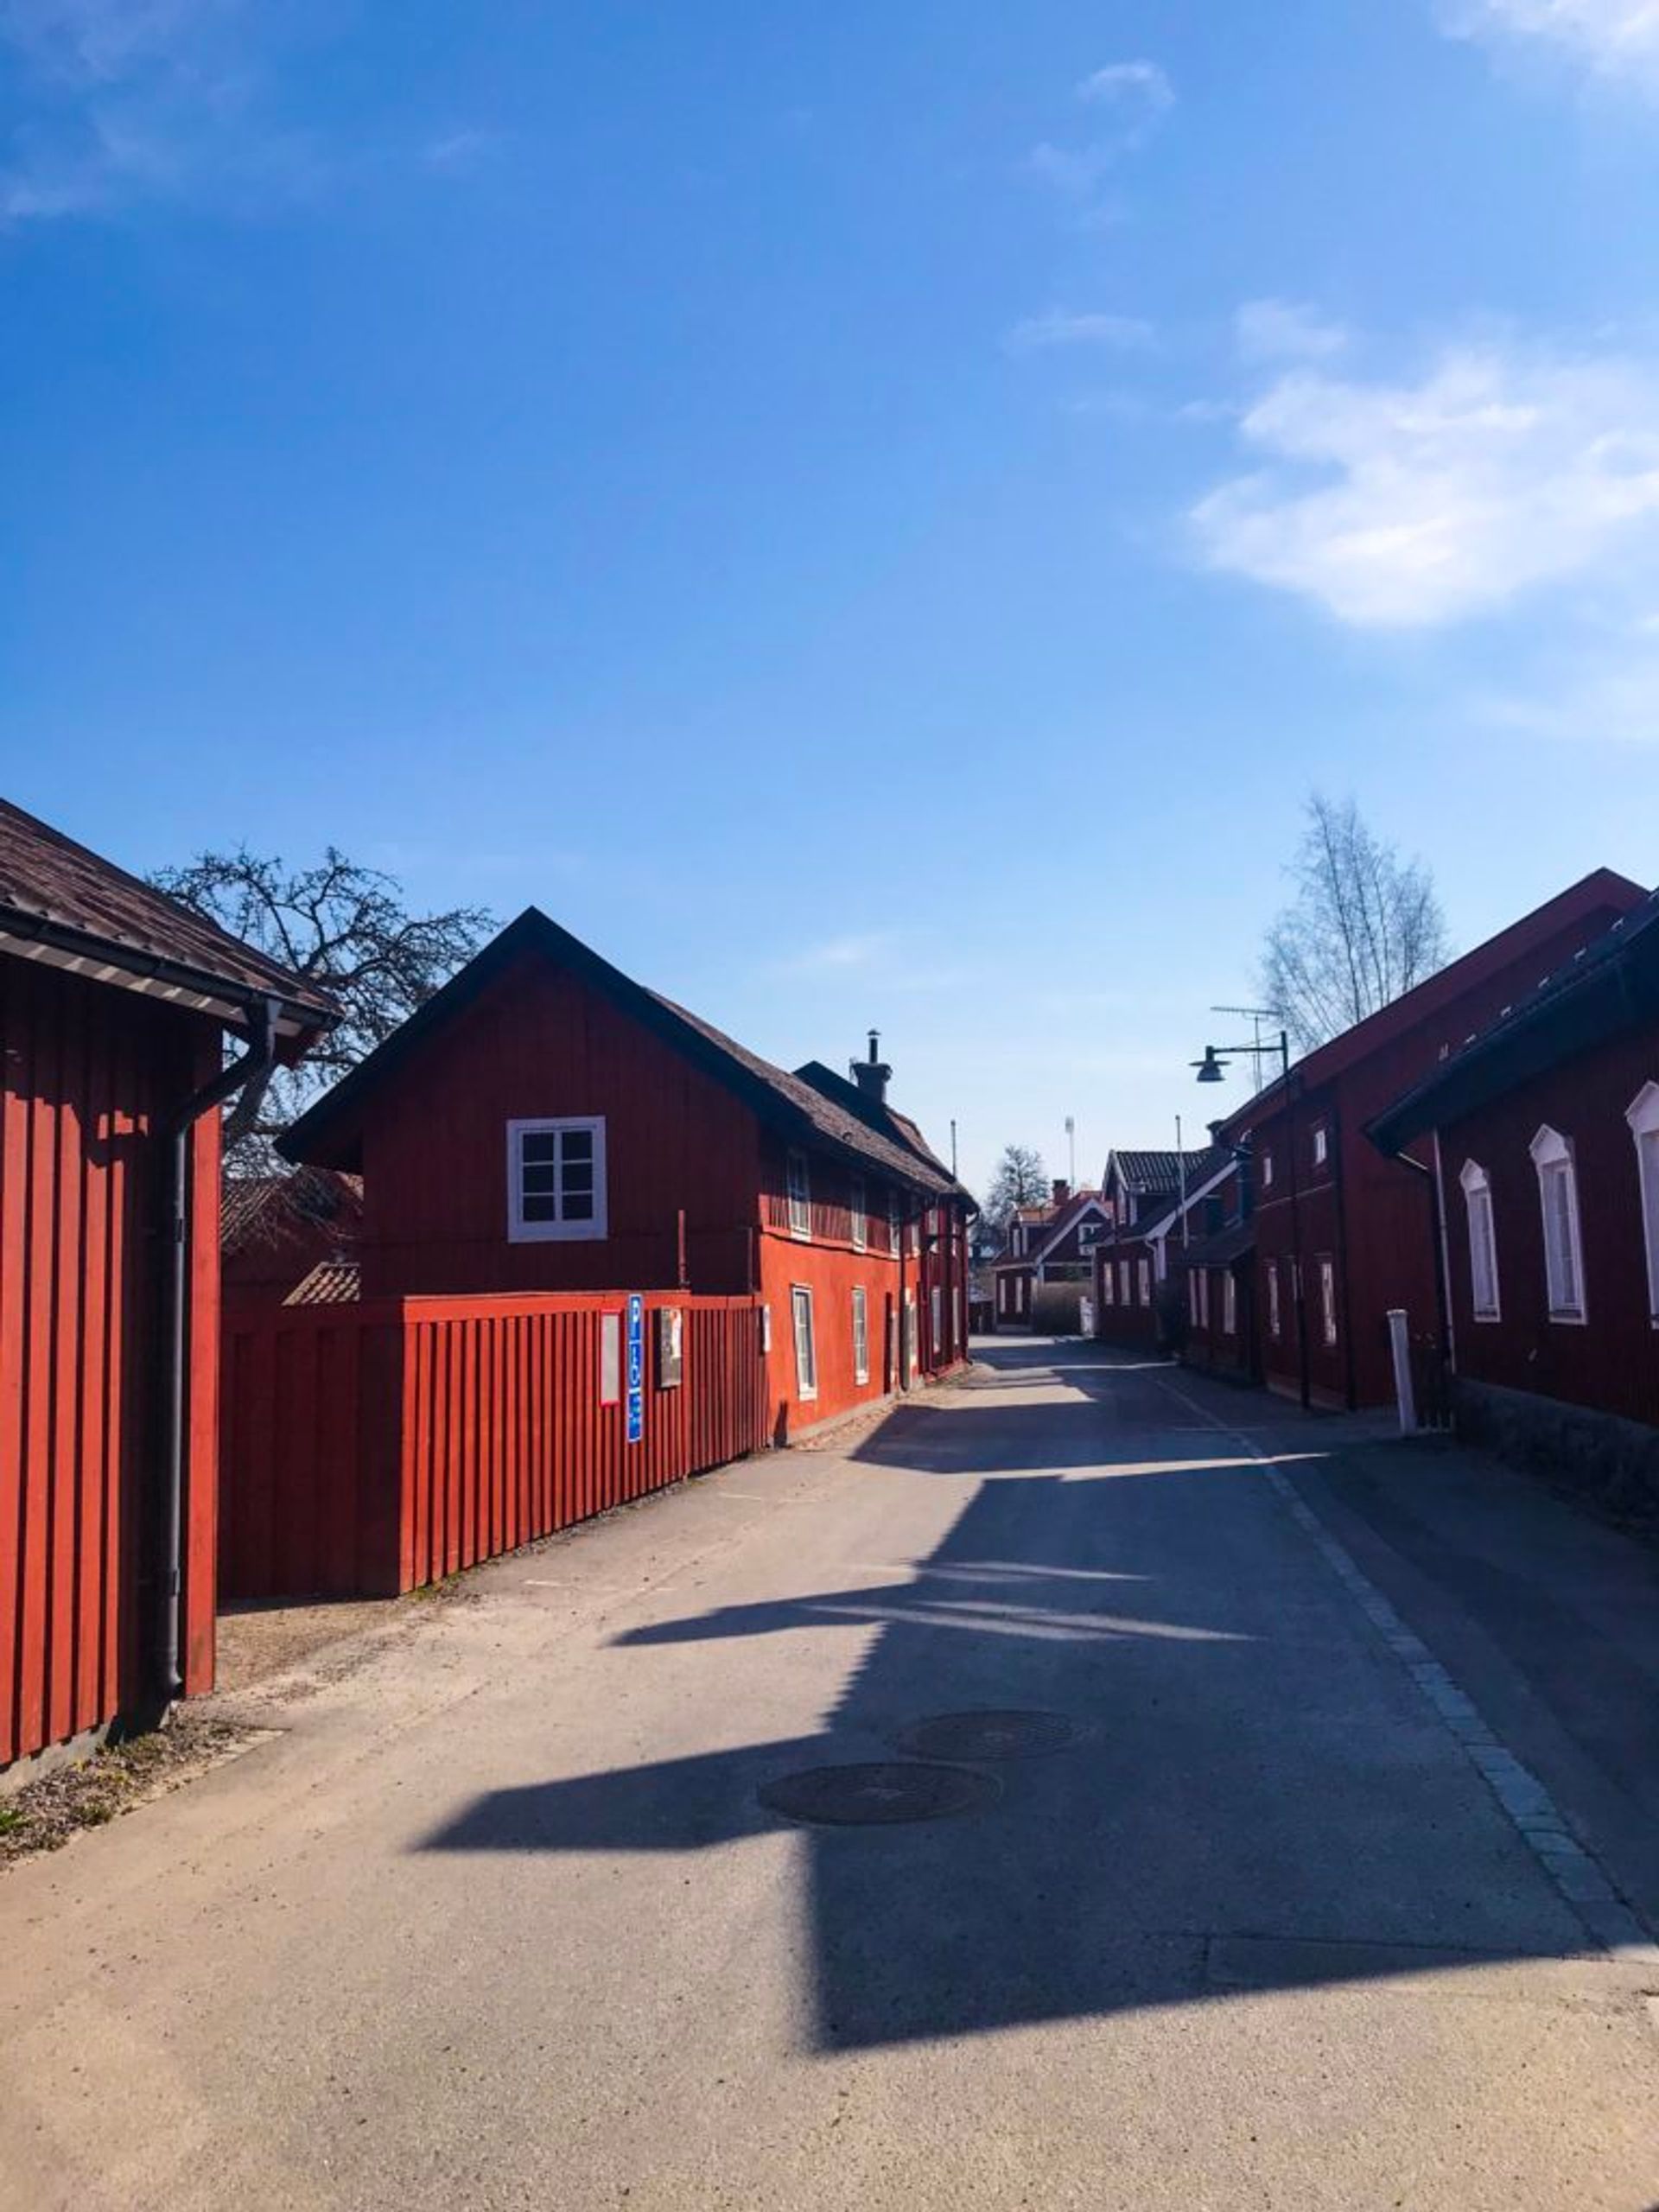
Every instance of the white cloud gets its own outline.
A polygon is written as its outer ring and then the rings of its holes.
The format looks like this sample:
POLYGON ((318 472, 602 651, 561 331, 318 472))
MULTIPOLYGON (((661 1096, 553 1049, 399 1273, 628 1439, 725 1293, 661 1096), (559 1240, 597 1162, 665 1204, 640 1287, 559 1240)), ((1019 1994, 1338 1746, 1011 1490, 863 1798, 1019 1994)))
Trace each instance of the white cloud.
POLYGON ((1264 465, 1218 486, 1192 511, 1198 541, 1208 565, 1316 600, 1342 621, 1363 627, 1441 626, 1497 610, 1532 588, 1592 573, 1616 556, 1627 558, 1659 518, 1659 374, 1632 359, 1561 358, 1491 343, 1449 347, 1415 383, 1363 382, 1306 368, 1286 373, 1242 414, 1238 434, 1264 465))
POLYGON ((804 948, 778 963, 777 972, 784 974, 829 976, 868 969, 890 957, 895 946, 891 932, 873 932, 861 934, 851 933, 833 938, 804 948))
POLYGON ((1247 361, 1325 359, 1343 350, 1347 344, 1347 332, 1305 303, 1268 298, 1246 302, 1237 309, 1234 324, 1239 353, 1247 361))
POLYGON ((1501 45, 1523 45, 1532 41, 1559 52, 1593 74, 1630 81, 1659 96, 1659 0, 1445 0, 1441 21, 1449 35, 1501 45))
MULTIPOLYGON (((1141 148, 1175 104, 1176 95, 1168 76, 1160 66, 1149 60, 1135 60, 1108 65, 1094 72, 1075 87, 1077 100, 1101 112, 1102 122, 1084 143, 1074 147, 1045 141, 1033 147, 1026 159, 1031 172, 1064 194, 1085 204, 1093 200, 1105 177, 1122 156, 1141 148)), ((1096 208, 1095 217, 1111 211, 1096 208)))
POLYGON ((1111 64, 1094 72, 1077 87, 1078 98, 1090 104, 1108 106, 1130 118, 1129 129, 1143 135, 1174 106, 1176 95, 1168 75, 1158 64, 1143 59, 1111 64))
POLYGON ((1144 352, 1152 349, 1156 338, 1153 325, 1139 318, 1097 312, 1075 312, 1056 308, 1017 323, 1005 334, 1004 348, 1014 355, 1076 346, 1097 347, 1117 352, 1144 352))

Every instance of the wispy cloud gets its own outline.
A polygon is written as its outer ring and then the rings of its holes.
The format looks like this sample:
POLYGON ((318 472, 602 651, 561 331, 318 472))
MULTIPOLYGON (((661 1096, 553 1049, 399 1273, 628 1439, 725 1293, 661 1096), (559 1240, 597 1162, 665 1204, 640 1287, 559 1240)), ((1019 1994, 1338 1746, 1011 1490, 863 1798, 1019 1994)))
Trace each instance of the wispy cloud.
POLYGON ((1587 74, 1630 86, 1659 99, 1659 6, 1655 0, 1441 0, 1440 22, 1448 35, 1503 48, 1553 53, 1587 74))
POLYGON ((1106 65, 1083 79, 1074 89, 1075 99, 1092 111, 1089 132, 1075 143, 1039 142, 1026 156, 1030 173, 1081 207, 1092 221, 1109 219, 1114 211, 1097 199, 1108 175, 1122 158, 1144 146, 1176 104, 1175 91, 1166 73, 1156 62, 1138 59, 1106 65))
POLYGON ((1239 353, 1247 361, 1326 359, 1342 351, 1347 344, 1347 332, 1308 304, 1265 297, 1242 304, 1235 315, 1235 334, 1239 353))
POLYGON ((790 975, 829 976, 868 969, 892 957, 896 942, 890 931, 842 934, 802 948, 778 962, 775 972, 790 975))
POLYGON ((1619 358, 1568 357, 1491 340, 1448 346, 1414 381, 1364 381, 1303 368, 1285 373, 1243 412, 1238 435, 1262 465, 1217 486, 1192 511, 1191 520, 1206 563, 1313 600, 1345 624, 1370 627, 1430 627, 1491 613, 1541 585, 1592 574, 1652 543, 1659 513, 1659 374, 1649 363, 1619 358))
POLYGON ((1003 337, 1005 350, 1017 355, 1070 347, 1099 348, 1115 352, 1148 352, 1155 344, 1155 331, 1150 323, 1140 318, 1099 312, 1075 312, 1057 308, 1015 324, 1003 337))

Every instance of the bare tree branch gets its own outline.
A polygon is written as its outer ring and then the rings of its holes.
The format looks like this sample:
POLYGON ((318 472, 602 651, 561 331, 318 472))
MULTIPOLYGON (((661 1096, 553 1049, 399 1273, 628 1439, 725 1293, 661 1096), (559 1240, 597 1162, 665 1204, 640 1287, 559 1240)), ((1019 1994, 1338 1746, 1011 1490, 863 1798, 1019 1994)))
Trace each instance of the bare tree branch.
POLYGON ((1420 982, 1446 963, 1451 950, 1444 918, 1429 873, 1421 861, 1406 860, 1368 827, 1351 798, 1337 803, 1315 791, 1307 801, 1306 828, 1289 873, 1296 887, 1295 899, 1271 922, 1264 940, 1259 982, 1266 1001, 1281 1010, 1298 1048, 1306 1051, 1346 1029, 1420 982))
POLYGON ((159 888, 328 991, 341 1008, 342 1019, 297 1070, 280 1070, 245 1089, 225 1116, 226 1172, 238 1175, 271 1172, 280 1165, 273 1150, 276 1140, 326 1086, 354 1066, 422 1004, 478 947, 495 925, 487 910, 468 906, 424 915, 407 912, 400 884, 378 871, 359 866, 331 844, 312 867, 291 868, 278 856, 255 855, 245 846, 229 853, 202 853, 185 867, 162 869, 152 879, 159 888))

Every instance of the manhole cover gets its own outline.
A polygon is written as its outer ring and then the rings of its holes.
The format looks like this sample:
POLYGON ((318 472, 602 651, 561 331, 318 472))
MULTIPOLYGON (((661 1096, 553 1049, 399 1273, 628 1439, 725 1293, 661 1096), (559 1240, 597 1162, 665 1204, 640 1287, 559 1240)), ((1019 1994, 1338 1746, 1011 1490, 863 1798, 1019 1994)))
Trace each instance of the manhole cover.
POLYGON ((982 1710, 942 1715, 914 1723, 893 1738, 897 1749, 918 1758, 979 1761, 1019 1759, 1056 1752, 1070 1745, 1078 1735, 1077 1726, 1060 1714, 1039 1711, 982 1710))
POLYGON ((779 1777, 760 1788, 761 1803, 792 1820, 812 1824, 881 1824, 929 1821, 966 1812, 993 1802, 1001 1790, 994 1778, 957 1767, 935 1764, 873 1763, 820 1767, 779 1777))

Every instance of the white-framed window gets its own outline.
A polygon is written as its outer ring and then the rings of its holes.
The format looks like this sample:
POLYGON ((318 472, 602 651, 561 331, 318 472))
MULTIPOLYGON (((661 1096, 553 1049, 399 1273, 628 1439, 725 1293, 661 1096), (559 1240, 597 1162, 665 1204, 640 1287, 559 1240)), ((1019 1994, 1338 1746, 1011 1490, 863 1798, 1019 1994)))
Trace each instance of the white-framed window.
POLYGON ((930 1304, 931 1332, 931 1355, 936 1361, 940 1357, 943 1347, 943 1290, 940 1285, 931 1287, 930 1304))
POLYGON ((1334 1261, 1329 1257, 1321 1257, 1319 1262, 1319 1277, 1323 1341, 1327 1347, 1333 1347, 1338 1342, 1338 1321, 1334 1261))
POLYGON ((509 1242, 598 1240, 607 1236, 606 1123, 602 1116, 554 1118, 518 1118, 508 1121, 506 1143, 509 1242))
POLYGON ((1266 1271, 1268 1333, 1272 1338, 1280 1338, 1282 1327, 1279 1271, 1277 1262, 1268 1262, 1266 1271))
POLYGON ((1625 1111, 1636 1147, 1646 1265, 1649 1319, 1659 1326, 1659 1083, 1649 1081, 1625 1111))
POLYGON ((811 1288, 803 1286, 791 1287, 791 1315, 798 1397, 804 1402, 814 1400, 818 1396, 813 1300, 811 1288))
POLYGON ((1137 1283, 1138 1302, 1143 1307, 1150 1305, 1150 1263, 1148 1258, 1141 1257, 1137 1261, 1137 1283))
POLYGON ((1579 1323, 1585 1319, 1584 1271, 1575 1165, 1571 1141, 1547 1124, 1540 1128, 1529 1148, 1538 1175, 1543 1234, 1548 1311, 1552 1320, 1579 1323))
POLYGON ((863 1177, 853 1176, 849 1180, 849 1226, 850 1240, 854 1249, 861 1252, 868 1248, 868 1221, 866 1185, 863 1177))
POLYGON ((1496 1322, 1501 1315, 1493 1209, 1488 1173, 1472 1160, 1467 1160, 1459 1178, 1465 1197, 1469 1243, 1472 1315, 1477 1321, 1496 1322))
POLYGON ((1261 1183, 1264 1192, 1272 1188, 1274 1183, 1274 1155, 1271 1151, 1264 1150, 1261 1156, 1261 1183))
POLYGON ((1115 1304, 1115 1268, 1111 1262, 1108 1262, 1102 1265, 1100 1272, 1102 1303, 1109 1306, 1115 1304))
MULTIPOLYGON (((888 1249, 896 1255, 900 1249, 901 1226, 901 1206, 899 1194, 896 1187, 889 1187, 887 1197, 888 1249)), ((1016 1252, 1023 1249, 1022 1235, 1016 1225, 1014 1249, 1016 1252)))
POLYGON ((1131 1272, 1129 1261, 1126 1257, 1118 1262, 1118 1276, 1119 1302, 1126 1306, 1131 1304, 1131 1272))
POLYGON ((1236 1280, 1230 1268, 1223 1275, 1223 1302, 1222 1325, 1224 1333, 1234 1337, 1237 1332, 1236 1280))
POLYGON ((867 1290, 861 1286, 855 1286, 852 1294, 852 1320, 854 1378, 857 1384, 866 1384, 869 1380, 869 1354, 867 1290))
POLYGON ((906 1290, 903 1321, 903 1333, 905 1346, 905 1360, 909 1379, 913 1382, 918 1371, 918 1355, 916 1297, 913 1289, 906 1290))
POLYGON ((1327 1126, 1322 1123, 1315 1127, 1313 1133, 1313 1160, 1315 1166, 1322 1166, 1327 1163, 1329 1152, 1327 1126))
POLYGON ((787 1214, 791 1236, 799 1238, 809 1238, 811 1230, 811 1213, 810 1173, 807 1157, 804 1151, 791 1147, 786 1155, 787 1214))

